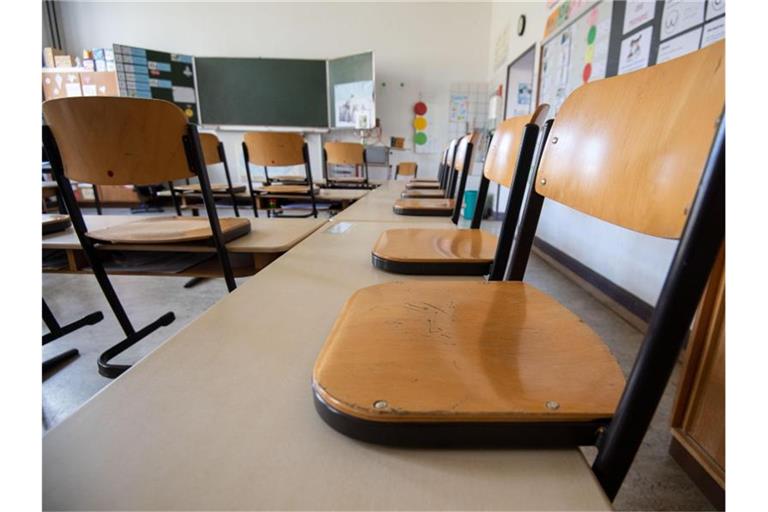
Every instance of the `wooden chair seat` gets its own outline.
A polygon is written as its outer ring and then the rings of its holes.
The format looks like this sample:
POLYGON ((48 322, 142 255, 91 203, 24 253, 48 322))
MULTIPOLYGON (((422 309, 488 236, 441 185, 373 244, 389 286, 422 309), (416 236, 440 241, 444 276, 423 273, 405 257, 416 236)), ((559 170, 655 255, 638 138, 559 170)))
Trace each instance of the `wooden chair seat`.
POLYGON ((42 234, 44 235, 63 231, 67 229, 71 226, 71 221, 69 215, 59 214, 43 214, 42 223, 42 234))
POLYGON ((480 229, 465 230, 443 229, 426 229, 408 228, 406 229, 389 229, 382 233, 374 246, 372 253, 373 266, 384 270, 402 274, 439 275, 484 275, 488 273, 494 258, 498 238, 480 229))
POLYGON ((441 186, 440 182, 436 181, 420 181, 418 182, 413 181, 406 183, 405 187, 410 190, 413 189, 439 189, 441 186))
POLYGON ((441 198, 445 196, 445 191, 442 189, 410 189, 402 192, 400 197, 407 198, 441 198))
POLYGON ((455 203, 455 199, 447 199, 443 198, 439 199, 429 198, 401 198, 394 203, 393 210, 395 214, 402 215, 429 216, 451 216, 455 203))
MULTIPOLYGON (((212 232, 209 220, 204 217, 149 217, 134 221, 88 232, 87 236, 101 242, 131 244, 165 244, 198 241, 212 239, 212 232)), ((219 218, 224 241, 229 241, 250 232, 251 226, 249 219, 239 218, 219 218)))
MULTIPOLYGON (((201 193, 201 188, 199 184, 186 184, 184 185, 173 186, 175 190, 186 193, 201 193)), ((214 193, 229 193, 230 189, 226 183, 212 184, 211 185, 211 191, 214 193)), ((232 192, 237 193, 245 191, 246 187, 245 185, 236 185, 231 188, 232 192)))
POLYGON ((275 182, 306 182, 307 180, 306 176, 300 175, 280 175, 276 176, 270 176, 270 181, 275 182))
POLYGON ((349 177, 327 177, 327 181, 331 182, 344 183, 364 183, 367 179, 364 177, 351 176, 349 177))
POLYGON ((401 445, 417 438, 430 444, 430 432, 440 439, 440 425, 453 424, 449 444, 519 444, 524 433, 546 432, 563 424, 580 425, 593 432, 612 417, 625 384, 622 370, 604 343, 585 323, 550 296, 523 282, 444 282, 410 281, 381 284, 358 290, 344 306, 318 358, 313 371, 313 389, 318 410, 332 426, 354 437, 401 445), (486 430, 489 437, 478 437, 472 426, 486 430))
MULTIPOLYGON (((293 185, 280 184, 276 185, 266 185, 256 189, 261 192, 275 194, 308 194, 310 190, 310 187, 305 185, 293 185)), ((315 194, 319 192, 319 187, 314 187, 315 194)))

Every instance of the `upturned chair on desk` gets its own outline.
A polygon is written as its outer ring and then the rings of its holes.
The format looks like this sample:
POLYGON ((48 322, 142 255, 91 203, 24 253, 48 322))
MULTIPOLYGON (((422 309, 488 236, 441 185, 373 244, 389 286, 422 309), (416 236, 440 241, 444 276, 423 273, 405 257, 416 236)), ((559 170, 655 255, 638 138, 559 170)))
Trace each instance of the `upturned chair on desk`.
POLYGON ((418 166, 416 162, 401 162, 396 165, 394 179, 397 180, 401 176, 411 176, 413 180, 416 178, 418 170, 418 166))
POLYGON ((417 446, 597 446, 599 452, 591 468, 610 499, 614 498, 635 456, 671 374, 724 237, 725 195, 724 43, 720 42, 683 57, 632 73, 590 83, 575 90, 563 103, 549 134, 513 249, 509 282, 461 282, 413 281, 384 284, 361 289, 347 301, 315 363, 312 388, 318 413, 332 427, 348 436, 375 443, 417 446), (627 380, 605 343, 581 320, 553 298, 522 281, 544 198, 613 224, 648 235, 680 240, 633 368, 627 380))
MULTIPOLYGON (((208 132, 199 132, 198 134, 206 167, 207 166, 222 164, 226 181, 226 183, 212 183, 210 187, 213 194, 214 198, 224 196, 230 199, 236 217, 240 217, 237 202, 236 194, 245 191, 245 185, 241 185, 233 186, 225 151, 223 143, 219 139, 216 134, 208 132)), ((183 208, 178 203, 177 191, 183 194, 200 194, 201 188, 200 183, 190 183, 186 179, 187 183, 183 185, 175 185, 169 181, 169 186, 174 203, 179 216, 183 208)), ((189 205, 195 215, 198 209, 195 205, 189 205)))
POLYGON ((448 148, 446 148, 442 153, 438 168, 438 173, 436 179, 425 179, 417 178, 416 175, 410 181, 406 183, 406 189, 435 189, 442 188, 442 182, 443 174, 445 171, 448 148))
POLYGON ((246 219, 219 219, 211 191, 196 126, 188 123, 183 112, 172 103, 160 100, 110 97, 78 97, 49 100, 42 105, 46 124, 43 128, 43 142, 51 161, 52 171, 60 189, 76 234, 96 278, 126 337, 101 355, 98 362, 99 373, 112 379, 128 369, 128 365, 110 364, 110 360, 160 327, 169 325, 175 318, 171 311, 146 326, 136 331, 127 315, 105 271, 100 244, 162 244, 195 241, 213 244, 229 291, 235 290, 236 286, 225 243, 250 231, 250 222, 246 219), (70 179, 98 185, 144 185, 168 181, 198 177, 208 218, 151 217, 96 231, 89 231, 71 188, 70 179))
MULTIPOLYGON (((393 273, 431 275, 485 275, 491 273, 489 280, 501 280, 508 260, 526 187, 531 171, 540 131, 544 123, 549 107, 544 105, 537 108, 533 115, 515 117, 502 122, 497 129, 486 157, 483 175, 478 196, 478 205, 484 205, 487 195, 489 182, 492 181, 511 189, 499 238, 479 229, 483 213, 483 207, 476 207, 471 229, 419 228, 407 228, 389 229, 383 232, 372 249, 372 263, 376 267, 393 273)), ((457 225, 459 215, 454 215, 452 222, 457 225)))
POLYGON ((311 202, 304 206, 309 213, 293 215, 279 215, 287 217, 317 217, 318 211, 316 200, 316 188, 313 183, 307 144, 302 136, 296 133, 262 132, 247 132, 242 144, 247 176, 247 183, 255 216, 258 217, 257 202, 257 195, 264 194, 272 194, 285 196, 296 199, 307 199, 311 202), (275 183, 269 177, 269 168, 304 166, 304 178, 291 183, 275 183), (266 184, 259 189, 254 190, 250 164, 263 167, 267 179, 266 184))
POLYGON ((368 171, 365 153, 365 148, 362 144, 345 142, 326 142, 323 149, 324 165, 323 169, 326 186, 333 187, 369 187, 368 171), (362 171, 362 176, 350 176, 340 177, 332 176, 328 167, 329 165, 334 166, 352 166, 356 171, 359 167, 362 171))
POLYGON ((406 198, 410 197, 417 198, 443 198, 447 197, 447 190, 450 185, 450 179, 457 175, 448 171, 453 167, 453 160, 455 155, 456 147, 460 139, 458 138, 451 141, 443 153, 439 166, 437 181, 413 181, 406 183, 406 189, 400 196, 406 198))
MULTIPOLYGON (((440 197, 402 197, 393 204, 393 212, 399 215, 422 216, 453 216, 457 223, 459 216, 468 174, 471 166, 473 146, 473 134, 468 134, 449 146, 448 161, 450 162, 446 170, 444 182, 446 186, 444 190, 438 192, 440 197)), ((431 192, 422 190, 414 190, 410 193, 431 192)))

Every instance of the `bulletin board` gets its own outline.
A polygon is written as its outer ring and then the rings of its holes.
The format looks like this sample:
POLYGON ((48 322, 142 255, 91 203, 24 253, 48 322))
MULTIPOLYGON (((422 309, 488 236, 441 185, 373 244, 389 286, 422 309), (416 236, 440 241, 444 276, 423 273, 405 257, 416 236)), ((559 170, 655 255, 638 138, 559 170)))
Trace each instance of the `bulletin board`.
POLYGON ((586 2, 582 0, 563 0, 547 21, 547 33, 541 47, 540 69, 536 104, 545 103, 550 105, 550 117, 554 116, 567 96, 579 86, 592 81, 634 71, 679 57, 725 38, 725 0, 625 0, 586 2))
POLYGON ((194 58, 191 56, 122 45, 114 43, 113 47, 119 88, 121 96, 167 100, 174 103, 184 111, 190 122, 200 123, 194 77, 194 58))

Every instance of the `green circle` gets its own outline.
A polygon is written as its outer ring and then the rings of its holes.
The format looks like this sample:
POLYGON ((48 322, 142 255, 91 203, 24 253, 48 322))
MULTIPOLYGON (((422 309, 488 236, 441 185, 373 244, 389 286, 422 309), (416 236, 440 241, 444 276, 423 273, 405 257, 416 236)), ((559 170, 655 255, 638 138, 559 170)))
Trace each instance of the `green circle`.
POLYGON ((589 30, 588 32, 587 41, 588 44, 593 44, 595 40, 596 36, 596 26, 592 25, 589 30))
POLYGON ((423 145, 427 143, 427 134, 423 132, 416 132, 413 139, 415 144, 419 145, 423 145))

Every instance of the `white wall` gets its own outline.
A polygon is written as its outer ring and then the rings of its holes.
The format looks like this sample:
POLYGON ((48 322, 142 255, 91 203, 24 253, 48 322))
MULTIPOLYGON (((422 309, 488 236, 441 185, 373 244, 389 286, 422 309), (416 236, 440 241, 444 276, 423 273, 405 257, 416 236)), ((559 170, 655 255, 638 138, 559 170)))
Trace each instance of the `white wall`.
MULTIPOLYGON (((412 135, 412 105, 423 95, 428 101, 432 121, 436 128, 433 133, 442 148, 447 142, 449 91, 451 82, 477 82, 485 79, 488 58, 487 33, 491 4, 421 3, 140 3, 112 3, 68 2, 60 5, 60 20, 69 52, 78 55, 83 48, 104 47, 117 43, 200 56, 301 58, 331 58, 371 50, 375 51, 377 111, 383 130, 383 142, 388 145, 390 136, 406 137, 408 146, 412 135)), ((221 132, 233 173, 244 177, 240 144, 242 132, 221 132)), ((414 155, 410 150, 392 153, 391 162, 411 160, 419 162, 419 174, 428 177, 436 174, 439 155, 414 155)), ((320 176, 320 135, 310 135, 309 139, 313 173, 320 176)))
MULTIPOLYGON (((539 237, 648 303, 655 304, 677 243, 672 241, 658 239, 635 233, 589 217, 551 201, 545 201, 537 233, 539 237)), ((506 87, 506 66, 534 44, 542 40, 547 17, 550 12, 543 0, 539 2, 493 2, 491 12, 491 27, 489 33, 489 59, 488 74, 491 87, 502 84, 506 87), (497 39, 508 22, 511 26, 507 62, 494 69, 493 54, 497 39), (516 36, 517 18, 524 13, 527 18, 527 27, 523 36, 516 36)))

